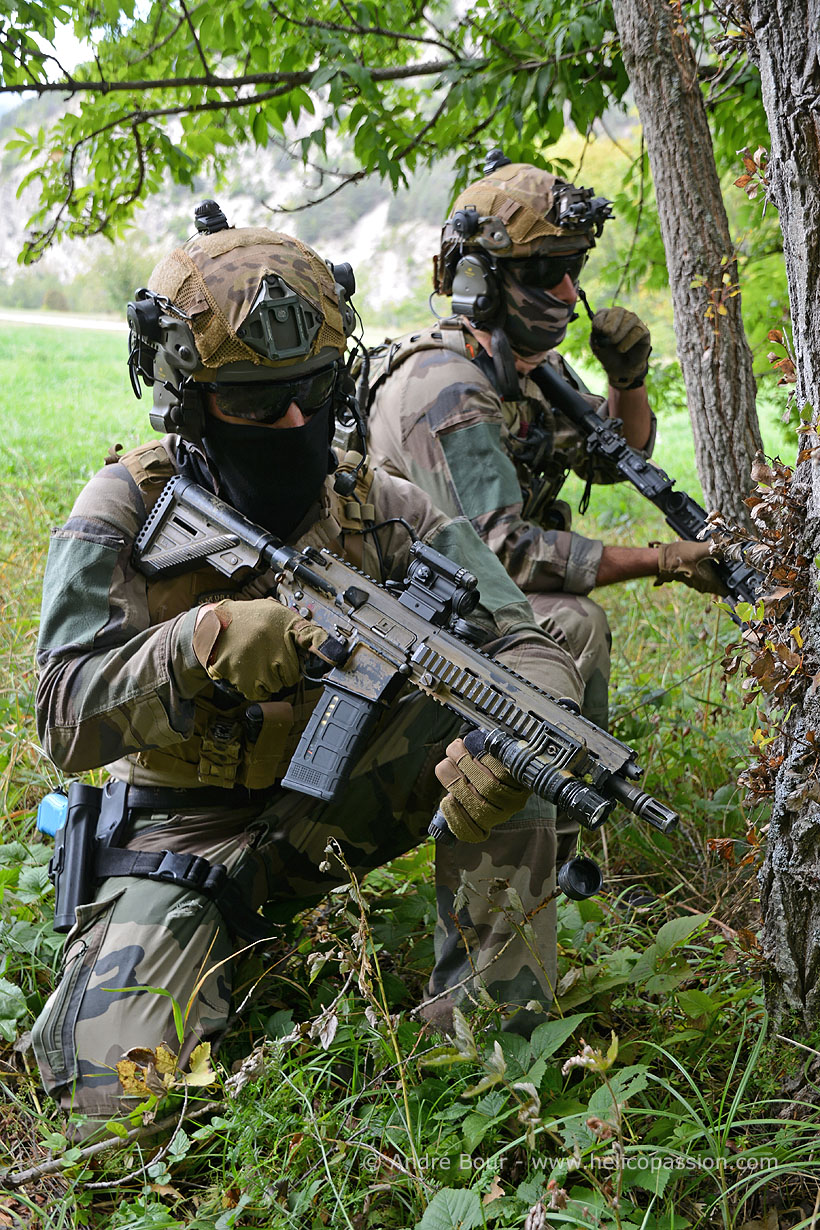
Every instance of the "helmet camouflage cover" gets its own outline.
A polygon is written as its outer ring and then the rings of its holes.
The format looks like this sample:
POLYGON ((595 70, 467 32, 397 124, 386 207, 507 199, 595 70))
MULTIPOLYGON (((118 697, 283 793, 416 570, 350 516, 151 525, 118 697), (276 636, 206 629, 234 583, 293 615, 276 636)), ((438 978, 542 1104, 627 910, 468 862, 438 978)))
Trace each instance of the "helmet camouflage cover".
POLYGON ((345 353, 346 329, 335 278, 327 264, 313 250, 293 237, 259 227, 223 229, 211 234, 199 234, 161 260, 150 277, 149 288, 189 318, 200 363, 191 373, 197 381, 271 379, 270 369, 322 367, 345 353))
POLYGON ((525 163, 506 163, 466 188, 455 200, 449 217, 442 228, 440 252, 434 263, 434 280, 437 293, 448 295, 452 292, 452 279, 456 256, 465 251, 479 249, 503 259, 523 259, 540 252, 573 252, 593 247, 601 228, 601 210, 581 209, 577 217, 572 206, 591 200, 592 190, 578 188, 544 170, 525 163), (458 229, 454 222, 462 211, 475 212, 476 229, 470 234, 458 229))

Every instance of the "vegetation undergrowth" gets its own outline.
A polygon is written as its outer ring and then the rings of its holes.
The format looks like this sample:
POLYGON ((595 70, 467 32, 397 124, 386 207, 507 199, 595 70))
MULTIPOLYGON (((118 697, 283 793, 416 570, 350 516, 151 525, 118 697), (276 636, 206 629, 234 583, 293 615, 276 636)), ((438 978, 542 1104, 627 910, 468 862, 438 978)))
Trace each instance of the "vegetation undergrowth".
MULTIPOLYGON (((604 866, 605 890, 591 901, 558 900, 559 965, 555 1012, 526 1040, 502 1029, 490 1003, 458 1016, 452 1041, 424 1027, 415 1014, 432 960, 433 900, 431 852, 424 846, 358 883, 351 877, 318 908, 283 926, 274 944, 246 952, 237 975, 237 1019, 217 1056, 202 1047, 180 1071, 173 1050, 146 1044, 125 1074, 137 1099, 130 1123, 111 1123, 105 1149, 80 1144, 38 1083, 27 1032, 51 988, 62 942, 50 927, 49 844, 36 833, 33 809, 60 778, 39 749, 33 723, 33 653, 48 527, 66 516, 75 495, 115 440, 127 446, 151 436, 124 380, 124 337, 3 328, 16 350, 0 352, 0 372, 9 407, 0 442, 0 645, 0 894, 0 1069, 2 1073, 0 1225, 40 1227, 305 1227, 533 1230, 549 1225, 631 1230, 813 1226, 818 1216, 817 1110, 784 1098, 785 1080, 808 1059, 818 1040, 768 1038, 760 988, 755 869, 767 817, 748 807, 736 785, 755 719, 719 666, 736 628, 707 599, 680 588, 634 581, 599 594, 613 628, 613 733, 637 748, 647 788, 682 812, 681 830, 666 837, 620 815, 582 846, 604 866)), ((597 487, 584 532, 637 545, 668 534, 659 516, 631 492, 597 487)), ((526 927, 513 893, 501 891, 496 904, 515 926, 526 927)), ((662 424, 662 441, 684 438, 685 418, 673 411, 662 424)), ((677 444, 656 458, 687 487, 677 444)))

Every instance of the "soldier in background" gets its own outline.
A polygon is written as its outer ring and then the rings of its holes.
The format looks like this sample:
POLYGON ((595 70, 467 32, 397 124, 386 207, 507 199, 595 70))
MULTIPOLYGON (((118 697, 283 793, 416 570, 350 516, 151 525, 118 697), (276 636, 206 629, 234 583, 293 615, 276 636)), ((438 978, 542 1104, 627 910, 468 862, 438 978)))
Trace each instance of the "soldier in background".
POLYGON ((508 880, 531 911, 554 886, 555 834, 549 808, 517 787, 498 760, 469 756, 449 711, 417 693, 403 698, 377 730, 341 798, 325 805, 279 784, 322 686, 303 671, 306 655, 333 656, 325 632, 272 598, 273 577, 255 577, 241 586, 204 564, 175 577, 145 578, 131 560, 134 542, 169 478, 184 473, 290 544, 331 548, 379 580, 402 580, 411 556, 408 529, 477 574, 483 602, 473 615, 488 637, 485 650, 555 695, 580 699, 581 684, 573 662, 535 623, 525 600, 464 518, 452 520, 410 483, 331 452, 335 415, 351 398, 344 356, 353 325, 352 278, 298 241, 262 228, 232 229, 212 201, 197 222, 201 233, 163 259, 129 308, 132 382, 153 386, 152 424, 169 434, 108 461, 82 491, 65 525, 53 533, 44 585, 38 659, 37 719, 43 747, 69 775, 104 766, 110 776, 103 797, 93 899, 80 906, 66 944, 62 978, 33 1028, 35 1049, 47 1091, 94 1124, 128 1108, 115 1067, 131 1047, 178 1047, 172 1004, 188 1005, 180 1063, 202 1039, 219 1039, 231 1014, 232 953, 271 931, 270 918, 287 917, 322 898, 346 873, 324 851, 333 836, 358 876, 422 841, 445 784, 443 810, 459 844, 436 852, 439 923, 427 1018, 451 1024, 454 1003, 486 986, 511 1028, 525 1032, 540 1018, 527 1004, 550 1005, 556 967, 553 907, 538 910, 526 931, 517 932, 487 898, 487 883, 508 880), (460 889, 465 903, 454 918, 454 894, 460 889))
POLYGON ((557 497, 570 469, 590 484, 618 481, 603 461, 590 461, 581 435, 555 412, 529 374, 545 361, 587 397, 600 415, 620 418, 627 442, 649 457, 656 429, 644 384, 651 347, 649 331, 635 314, 620 307, 599 310, 592 319, 591 348, 610 381, 607 399, 592 396, 554 348, 562 342, 575 307, 582 270, 609 213, 609 203, 529 164, 513 164, 496 150, 486 164, 489 174, 460 193, 444 226, 433 273, 436 292, 452 297, 453 316, 377 349, 370 358, 368 442, 374 461, 423 488, 447 515, 467 517, 530 601, 540 626, 572 654, 584 683, 583 713, 606 728, 611 637, 605 612, 588 596, 593 589, 632 578, 654 576, 656 584, 676 579, 702 592, 725 593, 711 565, 707 543, 677 542, 650 548, 609 546, 573 531, 568 504, 557 497))

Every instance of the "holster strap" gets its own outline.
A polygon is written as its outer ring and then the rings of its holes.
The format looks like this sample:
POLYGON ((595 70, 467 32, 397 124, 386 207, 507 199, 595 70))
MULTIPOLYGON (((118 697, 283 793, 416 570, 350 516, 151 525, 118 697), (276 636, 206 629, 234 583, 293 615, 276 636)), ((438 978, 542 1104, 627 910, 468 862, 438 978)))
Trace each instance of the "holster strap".
POLYGON ((214 902, 231 930, 244 939, 257 940, 268 938, 271 933, 269 925, 262 917, 249 909, 236 883, 229 876, 224 864, 213 864, 200 856, 171 851, 147 852, 108 847, 97 849, 94 874, 101 879, 110 877, 131 876, 176 884, 183 888, 200 893, 214 902))

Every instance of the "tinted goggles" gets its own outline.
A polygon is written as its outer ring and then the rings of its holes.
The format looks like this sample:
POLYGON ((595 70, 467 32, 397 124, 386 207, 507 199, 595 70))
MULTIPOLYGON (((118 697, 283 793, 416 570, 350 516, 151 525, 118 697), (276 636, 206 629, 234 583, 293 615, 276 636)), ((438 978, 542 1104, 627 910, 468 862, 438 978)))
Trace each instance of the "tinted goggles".
POLYGON ((218 409, 225 415, 244 419, 254 422, 268 424, 275 422, 285 415, 291 403, 295 403, 307 418, 321 409, 331 400, 335 389, 337 370, 336 365, 297 379, 280 381, 225 382, 211 383, 206 386, 214 395, 218 409))
POLYGON ((565 254, 536 255, 529 258, 506 260, 504 266, 516 281, 524 285, 546 290, 557 287, 567 274, 576 286, 587 259, 588 252, 584 251, 565 254))

